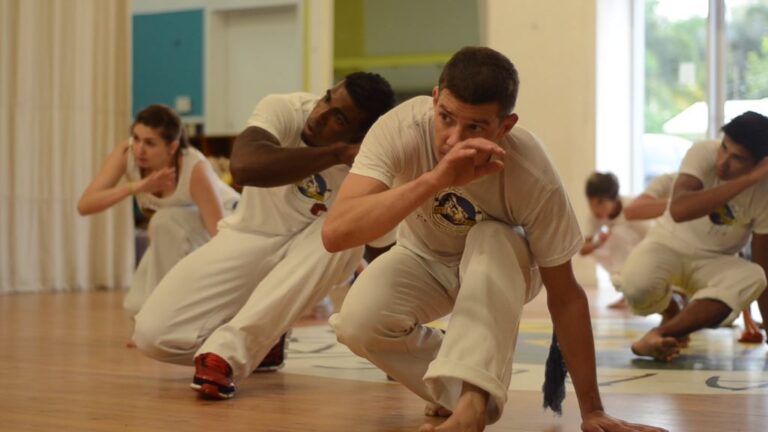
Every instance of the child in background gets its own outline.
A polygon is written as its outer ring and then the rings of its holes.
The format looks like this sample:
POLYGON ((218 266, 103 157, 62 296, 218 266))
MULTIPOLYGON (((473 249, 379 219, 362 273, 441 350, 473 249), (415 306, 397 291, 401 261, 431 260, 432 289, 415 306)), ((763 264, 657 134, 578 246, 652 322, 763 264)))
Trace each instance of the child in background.
MULTIPOLYGON (((585 242, 580 252, 581 256, 592 255, 596 262, 608 272, 614 285, 624 263, 632 250, 646 235, 652 224, 652 220, 664 213, 674 179, 674 174, 665 174, 654 179, 643 193, 635 200, 619 196, 619 183, 617 177, 609 172, 603 173, 595 172, 588 179, 586 185, 586 193, 589 203, 591 216, 587 225, 589 230, 585 235, 585 242)), ((617 301, 610 304, 609 308, 621 309, 626 307, 623 297, 617 301)))

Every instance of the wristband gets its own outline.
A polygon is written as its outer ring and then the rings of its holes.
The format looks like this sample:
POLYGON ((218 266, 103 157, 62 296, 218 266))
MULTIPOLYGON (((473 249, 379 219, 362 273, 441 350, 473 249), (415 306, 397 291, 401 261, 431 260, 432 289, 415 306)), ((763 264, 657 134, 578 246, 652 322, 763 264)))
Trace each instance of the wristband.
POLYGON ((127 185, 128 190, 130 195, 133 196, 137 195, 136 194, 136 191, 134 187, 132 182, 128 182, 127 185))

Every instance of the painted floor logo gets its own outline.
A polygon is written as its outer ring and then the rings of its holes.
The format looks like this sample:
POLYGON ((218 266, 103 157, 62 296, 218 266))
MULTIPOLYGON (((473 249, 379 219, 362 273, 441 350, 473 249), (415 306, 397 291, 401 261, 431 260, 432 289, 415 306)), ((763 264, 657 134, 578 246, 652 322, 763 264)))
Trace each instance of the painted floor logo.
MULTIPOLYGON (((675 362, 665 363, 634 356, 629 349, 631 342, 642 335, 651 327, 650 323, 606 320, 594 321, 598 369, 598 383, 603 392, 650 394, 755 394, 768 395, 768 344, 742 344, 737 342, 739 329, 704 330, 693 335, 690 345, 675 362)), ((356 356, 343 345, 338 343, 330 327, 326 325, 296 328, 293 335, 284 372, 350 380, 388 383, 384 373, 366 360, 356 356)), ((542 320, 521 322, 510 390, 540 391, 544 372, 544 361, 547 354, 552 327, 551 323, 542 320)))

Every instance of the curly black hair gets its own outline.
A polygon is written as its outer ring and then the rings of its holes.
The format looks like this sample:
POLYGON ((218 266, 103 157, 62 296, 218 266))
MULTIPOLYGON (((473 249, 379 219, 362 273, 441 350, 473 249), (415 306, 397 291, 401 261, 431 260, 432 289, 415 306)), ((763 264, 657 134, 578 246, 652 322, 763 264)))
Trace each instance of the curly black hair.
POLYGON ((735 117, 731 121, 722 127, 722 132, 739 145, 743 147, 754 157, 756 162, 764 158, 768 153, 768 117, 752 111, 747 111, 735 117))
POLYGON ((395 99, 394 92, 387 80, 378 74, 365 72, 357 72, 347 75, 344 79, 344 86, 357 108, 361 110, 364 114, 364 118, 361 124, 360 133, 365 134, 379 117, 391 109, 395 106, 395 99))

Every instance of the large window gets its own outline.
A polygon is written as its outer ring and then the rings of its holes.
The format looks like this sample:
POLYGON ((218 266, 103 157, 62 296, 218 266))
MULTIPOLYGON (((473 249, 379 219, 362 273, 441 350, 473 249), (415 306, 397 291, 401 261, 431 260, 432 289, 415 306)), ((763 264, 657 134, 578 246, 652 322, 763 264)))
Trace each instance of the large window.
POLYGON ((693 141, 717 137, 719 128, 733 117, 747 110, 757 111, 768 115, 768 0, 639 0, 641 4, 636 4, 635 13, 643 15, 644 28, 636 29, 635 36, 643 39, 644 54, 634 57, 636 62, 642 63, 642 83, 644 104, 641 116, 634 116, 643 126, 635 129, 643 132, 633 138, 639 149, 633 153, 641 159, 633 164, 638 172, 632 176, 635 183, 634 191, 640 190, 656 175, 676 170, 687 149, 693 141))
POLYGON ((747 110, 753 110, 768 115, 768 0, 732 0, 726 2, 727 8, 725 18, 727 46, 725 86, 726 99, 724 111, 726 121, 735 116, 747 110))

